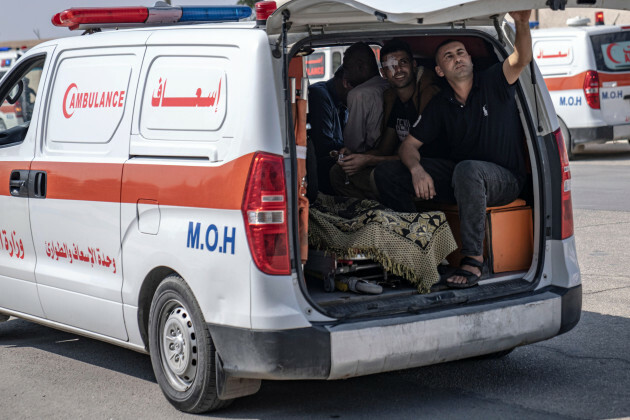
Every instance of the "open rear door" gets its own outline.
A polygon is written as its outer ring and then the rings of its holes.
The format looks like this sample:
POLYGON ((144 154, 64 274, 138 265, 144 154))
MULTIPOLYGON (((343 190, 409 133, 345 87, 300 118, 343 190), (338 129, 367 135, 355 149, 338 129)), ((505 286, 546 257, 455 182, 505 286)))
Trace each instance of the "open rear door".
POLYGON ((465 21, 469 25, 492 25, 495 18, 510 11, 519 10, 552 8, 556 9, 573 8, 581 8, 630 10, 630 0, 592 0, 587 4, 582 0, 452 0, 430 1, 405 0, 292 0, 287 2, 277 1, 278 9, 268 18, 266 27, 269 35, 277 35, 281 33, 282 27, 283 11, 288 10, 291 26, 288 33, 313 33, 319 29, 326 32, 356 30, 359 26, 363 30, 368 29, 371 24, 383 30, 383 24, 432 25, 465 21))

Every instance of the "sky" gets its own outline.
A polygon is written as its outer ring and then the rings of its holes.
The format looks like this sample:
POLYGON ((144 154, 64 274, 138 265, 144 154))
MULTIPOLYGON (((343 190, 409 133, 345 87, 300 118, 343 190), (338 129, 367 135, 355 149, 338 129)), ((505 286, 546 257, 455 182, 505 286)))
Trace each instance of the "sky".
MULTIPOLYGON (((55 14, 69 8, 76 7, 151 6, 155 4, 155 0, 0 0, 0 41, 16 41, 36 39, 48 39, 76 35, 80 35, 81 31, 71 31, 66 28, 59 28, 52 25, 51 18, 55 14)), ((172 5, 214 5, 235 4, 237 0, 171 0, 172 5)))

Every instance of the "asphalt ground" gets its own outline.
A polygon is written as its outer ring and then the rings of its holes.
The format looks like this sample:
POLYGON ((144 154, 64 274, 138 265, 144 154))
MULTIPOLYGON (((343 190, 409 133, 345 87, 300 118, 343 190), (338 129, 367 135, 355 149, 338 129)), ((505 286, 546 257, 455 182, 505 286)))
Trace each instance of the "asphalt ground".
POLYGON ((487 419, 496 418, 545 419, 579 418, 592 419, 630 418, 630 256, 628 239, 630 235, 630 146, 626 142, 591 147, 571 163, 575 234, 583 285, 583 311, 580 323, 571 331, 553 339, 516 349, 508 356, 494 360, 467 360, 340 381, 263 382, 260 393, 239 400, 219 413, 195 416, 177 412, 162 396, 152 371, 149 357, 108 344, 62 332, 17 319, 0 324, 0 419, 173 419, 203 417, 215 419, 332 419, 385 418, 416 419, 487 419))

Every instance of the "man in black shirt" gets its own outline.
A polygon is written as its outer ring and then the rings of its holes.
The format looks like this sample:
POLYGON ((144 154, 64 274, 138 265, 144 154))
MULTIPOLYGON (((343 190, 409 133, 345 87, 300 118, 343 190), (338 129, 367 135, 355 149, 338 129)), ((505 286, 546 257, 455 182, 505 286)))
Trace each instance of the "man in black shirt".
POLYGON ((451 40, 444 41, 436 50, 436 73, 447 80, 449 86, 429 103, 420 122, 412 128, 399 150, 401 162, 387 162, 378 166, 373 175, 383 203, 397 211, 417 211, 412 198, 457 204, 459 209, 463 258, 459 269, 446 282, 451 287, 469 287, 477 284, 483 265, 483 241, 485 233, 485 212, 487 206, 505 205, 517 198, 525 182, 525 170, 522 149, 523 131, 515 101, 515 83, 522 71, 532 59, 531 36, 528 22, 531 11, 511 12, 516 28, 515 51, 502 63, 498 63, 481 72, 474 73, 471 58, 462 42, 451 40), (437 142, 446 142, 449 149, 448 159, 421 158, 421 151, 437 142))
POLYGON ((397 149, 408 133, 410 125, 419 120, 419 116, 433 96, 438 92, 439 88, 436 84, 436 75, 432 70, 416 65, 410 46, 402 40, 396 39, 386 42, 380 50, 381 74, 390 84, 390 88, 385 91, 383 95, 384 124, 381 136, 376 146, 362 153, 352 153, 346 148, 341 150, 345 157, 330 172, 331 183, 336 192, 340 195, 362 198, 374 198, 371 175, 375 165, 381 162, 391 160, 399 160, 397 149))
MULTIPOLYGON (((430 101, 440 90, 437 84, 437 78, 433 70, 425 67, 416 65, 410 46, 402 40, 394 39, 385 43, 381 51, 381 71, 392 87, 384 92, 384 120, 385 124, 381 141, 387 144, 393 144, 396 154, 399 146, 404 140, 409 132, 410 127, 418 123, 425 108, 430 101)), ((425 148, 424 156, 428 156, 425 148)), ((437 153, 430 157, 438 157, 437 153)))

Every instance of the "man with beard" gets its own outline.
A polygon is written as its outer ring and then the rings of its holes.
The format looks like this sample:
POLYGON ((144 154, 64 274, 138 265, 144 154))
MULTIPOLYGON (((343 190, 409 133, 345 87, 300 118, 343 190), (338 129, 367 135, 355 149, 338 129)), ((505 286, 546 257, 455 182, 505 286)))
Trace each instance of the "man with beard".
POLYGON ((462 257, 459 268, 447 281, 448 286, 458 288, 475 286, 481 277, 483 265, 483 242, 485 234, 486 207, 507 205, 518 197, 525 183, 525 166, 522 148, 523 130, 515 100, 515 84, 524 68, 529 64, 532 58, 531 36, 528 22, 531 10, 510 13, 515 22, 516 34, 513 53, 506 59, 480 72, 473 72, 472 60, 463 43, 456 40, 446 40, 435 50, 436 73, 448 81, 448 87, 431 101, 418 125, 412 128, 398 151, 402 162, 387 162, 377 167, 374 177, 383 204, 397 211, 416 211, 414 199, 430 200, 458 205, 461 229, 462 257), (449 159, 424 159, 424 148, 437 142, 446 142, 449 149, 449 159))

